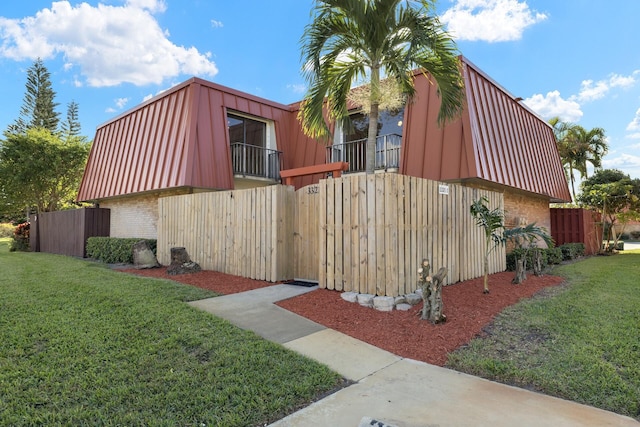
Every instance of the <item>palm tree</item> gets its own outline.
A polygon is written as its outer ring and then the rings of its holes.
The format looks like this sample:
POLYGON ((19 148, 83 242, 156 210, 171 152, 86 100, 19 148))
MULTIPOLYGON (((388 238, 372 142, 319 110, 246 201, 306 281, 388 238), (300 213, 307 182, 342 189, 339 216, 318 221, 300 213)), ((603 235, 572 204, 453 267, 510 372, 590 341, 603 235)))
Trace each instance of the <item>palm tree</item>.
POLYGON ((571 185, 573 200, 576 200, 575 180, 576 182, 575 171, 579 172, 581 178, 588 178, 587 163, 591 163, 597 171, 602 167, 602 159, 608 151, 608 145, 606 141, 605 131, 601 128, 594 128, 588 131, 583 126, 561 121, 559 117, 555 117, 549 120, 549 122, 553 128, 560 157, 564 167, 567 178, 571 185))
POLYGON ((440 125, 460 114, 464 98, 463 85, 455 43, 444 30, 437 17, 430 15, 434 7, 433 0, 316 0, 313 11, 314 19, 305 29, 301 42, 305 76, 310 86, 301 106, 299 116, 304 132, 311 137, 327 140, 332 136, 324 116, 325 112, 330 123, 348 119, 347 97, 353 84, 359 81, 369 80, 368 112, 369 122, 366 152, 366 173, 373 173, 375 166, 375 147, 381 99, 380 81, 385 77, 395 83, 396 90, 409 99, 415 92, 413 70, 417 67, 429 73, 438 85, 438 91, 442 101, 438 117, 440 125))
POLYGON ((470 208, 470 212, 476 221, 476 224, 483 229, 485 236, 485 241, 483 293, 488 294, 489 292, 488 280, 489 268, 489 257, 492 251, 500 245, 505 243, 505 238, 502 230, 504 226, 504 212, 498 208, 491 210, 488 206, 489 201, 485 196, 480 199, 474 201, 470 208))
POLYGON ((575 146, 577 151, 582 151, 583 156, 578 157, 580 163, 576 165, 578 170, 581 174, 582 178, 588 178, 587 167, 587 162, 591 163, 595 170, 601 169, 602 165, 602 158, 609 152, 604 129, 596 127, 588 131, 580 125, 574 125, 568 133, 567 137, 571 144, 575 146))

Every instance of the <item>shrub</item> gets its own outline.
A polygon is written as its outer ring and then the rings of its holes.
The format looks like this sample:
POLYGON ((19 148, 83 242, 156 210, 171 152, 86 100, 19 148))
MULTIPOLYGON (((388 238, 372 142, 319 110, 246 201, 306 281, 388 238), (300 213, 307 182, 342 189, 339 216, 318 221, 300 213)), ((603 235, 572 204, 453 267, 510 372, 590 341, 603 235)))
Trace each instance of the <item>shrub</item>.
POLYGON ((554 247, 546 250, 547 252, 547 256, 548 264, 552 264, 556 265, 561 263, 563 260, 563 255, 562 250, 558 247, 554 247))
POLYGON ((134 244, 142 240, 146 241, 155 255, 158 242, 154 239, 126 238, 96 237, 90 237, 87 241, 86 251, 88 257, 96 259, 106 263, 133 263, 133 253, 132 248, 134 244))
POLYGON ((507 255, 506 262, 508 271, 515 271, 516 267, 517 260, 521 258, 527 252, 527 269, 533 269, 534 258, 535 252, 541 252, 542 268, 544 269, 550 264, 549 259, 549 249, 539 248, 532 248, 527 251, 526 249, 522 248, 516 248, 511 252, 507 255))
POLYGON ((640 239, 640 230, 636 231, 631 231, 630 234, 631 238, 636 239, 640 239))
POLYGON ((29 242, 30 222, 25 222, 16 226, 13 232, 13 239, 10 246, 9 250, 13 252, 14 251, 30 251, 29 242))
POLYGON ((0 238, 3 238, 12 237, 15 228, 16 227, 9 223, 0 223, 0 238))
POLYGON ((622 233, 619 238, 620 240, 625 241, 630 239, 630 237, 629 233, 622 233))
POLYGON ((567 243, 560 246, 563 256, 563 260, 572 260, 579 257, 584 256, 585 252, 585 245, 582 243, 567 243))

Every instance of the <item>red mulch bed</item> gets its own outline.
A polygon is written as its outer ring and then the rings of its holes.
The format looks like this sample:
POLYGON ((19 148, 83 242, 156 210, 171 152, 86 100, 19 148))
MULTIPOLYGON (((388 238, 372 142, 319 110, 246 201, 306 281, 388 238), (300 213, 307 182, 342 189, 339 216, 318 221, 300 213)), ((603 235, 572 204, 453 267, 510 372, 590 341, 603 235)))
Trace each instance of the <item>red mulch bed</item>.
MULTIPOLYGON (((560 277, 547 275, 539 277, 529 275, 526 281, 519 285, 511 284, 514 272, 505 272, 489 276, 490 295, 483 294, 482 278, 470 280, 443 288, 443 302, 447 323, 434 325, 420 319, 418 313, 423 304, 419 304, 408 311, 381 312, 344 301, 337 291, 321 289, 277 303, 282 307, 331 328, 403 357, 443 366, 449 353, 481 334, 483 329, 502 310, 524 298, 529 298, 546 287, 559 285, 564 280, 560 277)), ((124 270, 130 273, 173 280, 211 290, 223 294, 229 294, 272 285, 272 283, 243 278, 213 271, 205 271, 188 275, 168 276, 164 269, 148 270, 124 270)))

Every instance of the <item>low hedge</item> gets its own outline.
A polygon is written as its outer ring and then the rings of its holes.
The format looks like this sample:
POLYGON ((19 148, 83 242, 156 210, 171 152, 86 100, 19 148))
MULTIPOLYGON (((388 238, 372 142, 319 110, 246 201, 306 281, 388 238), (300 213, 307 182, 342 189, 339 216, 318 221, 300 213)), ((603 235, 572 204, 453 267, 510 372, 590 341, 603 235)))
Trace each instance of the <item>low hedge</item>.
POLYGON ((86 251, 88 257, 96 259, 106 263, 133 263, 133 253, 132 248, 134 244, 142 240, 146 241, 155 255, 157 248, 157 240, 153 239, 127 238, 95 237, 90 237, 87 241, 86 251))
POLYGON ((585 255, 585 245, 582 243, 567 243, 560 246, 559 247, 562 251, 563 256, 563 260, 571 260, 585 255))

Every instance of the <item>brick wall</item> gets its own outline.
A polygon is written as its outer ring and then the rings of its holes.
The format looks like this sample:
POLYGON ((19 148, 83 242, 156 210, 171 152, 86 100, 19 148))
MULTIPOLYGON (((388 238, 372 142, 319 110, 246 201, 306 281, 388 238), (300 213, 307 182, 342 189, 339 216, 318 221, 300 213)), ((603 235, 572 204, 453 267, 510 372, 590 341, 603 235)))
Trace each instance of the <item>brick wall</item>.
POLYGON ((549 203, 548 199, 531 195, 526 195, 506 190, 504 194, 505 212, 505 226, 509 228, 521 225, 526 225, 535 222, 537 226, 546 228, 550 233, 551 225, 549 203))
POLYGON ((129 238, 140 238, 157 239, 158 207, 158 194, 153 195, 147 195, 105 200, 100 203, 100 208, 107 208, 111 210, 110 229, 110 237, 129 238))

